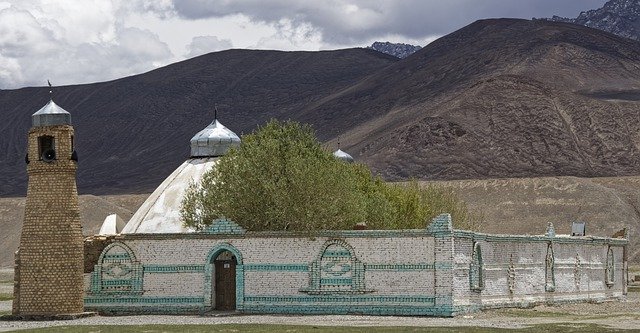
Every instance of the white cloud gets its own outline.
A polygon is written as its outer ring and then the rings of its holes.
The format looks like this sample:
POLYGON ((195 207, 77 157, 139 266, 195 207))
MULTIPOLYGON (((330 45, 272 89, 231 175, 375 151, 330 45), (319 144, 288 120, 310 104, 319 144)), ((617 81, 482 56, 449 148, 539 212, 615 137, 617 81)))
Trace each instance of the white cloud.
POLYGON ((195 57, 204 54, 208 53, 232 48, 233 46, 231 40, 225 39, 220 40, 215 36, 198 36, 193 38, 190 44, 186 46, 187 50, 186 57, 189 58, 195 57))
POLYGON ((12 2, 0 12, 0 88, 14 88, 27 85, 43 85, 48 78, 56 85, 101 81, 139 73, 169 63, 173 56, 166 43, 162 42, 155 33, 148 30, 125 26, 117 17, 117 13, 123 8, 117 2, 95 1, 26 1, 12 2))
POLYGON ((14 88, 27 85, 42 85, 48 78, 58 85, 108 80, 139 73, 188 57, 232 47, 292 50, 318 50, 370 45, 375 40, 418 44, 423 46, 434 39, 481 18, 496 17, 547 17, 555 14, 575 17, 580 11, 602 6, 606 0, 450 0, 333 0, 319 1, 297 0, 10 0, 0 0, 0 88, 14 88))

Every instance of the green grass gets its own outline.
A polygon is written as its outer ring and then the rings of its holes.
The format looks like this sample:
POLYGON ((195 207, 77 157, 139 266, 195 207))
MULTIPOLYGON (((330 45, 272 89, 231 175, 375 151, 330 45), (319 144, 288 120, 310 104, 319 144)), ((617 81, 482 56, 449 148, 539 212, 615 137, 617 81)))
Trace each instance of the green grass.
POLYGON ((0 293, 0 301, 6 301, 11 300, 13 299, 13 295, 11 294, 0 293))
POLYGON ((147 325, 125 326, 61 326, 18 331, 26 333, 114 333, 131 333, 135 332, 154 333, 171 333, 226 332, 281 332, 304 333, 308 332, 319 333, 371 333, 394 332, 405 332, 462 333, 466 332, 477 333, 500 332, 533 332, 566 332, 573 333, 620 332, 620 330, 610 329, 599 325, 572 323, 563 323, 559 324, 552 324, 536 325, 518 330, 477 327, 350 327, 304 326, 262 325, 258 324, 246 325, 233 324, 229 325, 147 325))

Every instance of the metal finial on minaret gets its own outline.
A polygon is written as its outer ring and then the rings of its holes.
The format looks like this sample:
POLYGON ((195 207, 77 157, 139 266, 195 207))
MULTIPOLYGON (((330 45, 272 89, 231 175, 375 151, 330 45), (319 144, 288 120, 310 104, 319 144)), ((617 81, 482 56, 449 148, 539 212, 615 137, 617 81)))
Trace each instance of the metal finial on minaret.
POLYGON ((51 85, 50 80, 47 80, 48 85, 50 90, 49 91, 50 96, 50 100, 52 100, 52 83, 51 85))
POLYGON ((337 147, 339 151, 340 148, 340 136, 338 136, 337 139, 337 147))
POLYGON ((214 120, 217 120, 217 115, 218 111, 217 104, 214 104, 214 120))

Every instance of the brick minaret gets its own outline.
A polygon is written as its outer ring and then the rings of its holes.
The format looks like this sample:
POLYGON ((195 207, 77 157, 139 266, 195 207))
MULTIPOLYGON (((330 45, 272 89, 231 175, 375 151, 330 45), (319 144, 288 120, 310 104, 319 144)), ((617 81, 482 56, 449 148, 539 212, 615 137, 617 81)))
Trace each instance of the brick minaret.
POLYGON ((28 134, 27 174, 29 178, 24 220, 16 264, 16 273, 13 315, 34 317, 78 314, 83 312, 83 239, 80 221, 76 180, 77 159, 74 149, 74 130, 71 124, 70 114, 51 101, 32 116, 33 125, 28 134))

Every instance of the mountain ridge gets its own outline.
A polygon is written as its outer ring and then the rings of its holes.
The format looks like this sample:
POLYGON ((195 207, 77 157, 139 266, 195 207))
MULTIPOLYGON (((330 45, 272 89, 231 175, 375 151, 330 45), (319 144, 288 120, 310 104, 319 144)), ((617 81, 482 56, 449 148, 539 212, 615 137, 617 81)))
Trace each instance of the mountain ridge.
MULTIPOLYGON (((150 191, 188 156, 188 140, 211 121, 214 104, 218 106, 220 121, 238 134, 247 133, 270 118, 289 119, 311 124, 329 148, 335 148, 339 135, 342 148, 387 180, 422 179, 474 179, 514 177, 565 176, 595 177, 639 174, 640 165, 640 43, 574 24, 538 20, 482 19, 439 39, 403 60, 371 50, 360 49, 314 52, 232 50, 208 54, 136 76, 107 82, 54 88, 54 101, 72 113, 77 135, 80 160, 78 183, 81 193, 137 193, 150 191)), ((30 116, 48 100, 48 87, 0 91, 1 111, 7 121, 0 124, 0 196, 23 194, 25 187, 24 147, 30 116)))
POLYGON ((636 0, 609 0, 601 8, 584 11, 579 14, 576 18, 569 18, 557 16, 547 19, 551 21, 573 23, 589 27, 612 33, 619 36, 636 40, 640 40, 640 1, 636 0))

